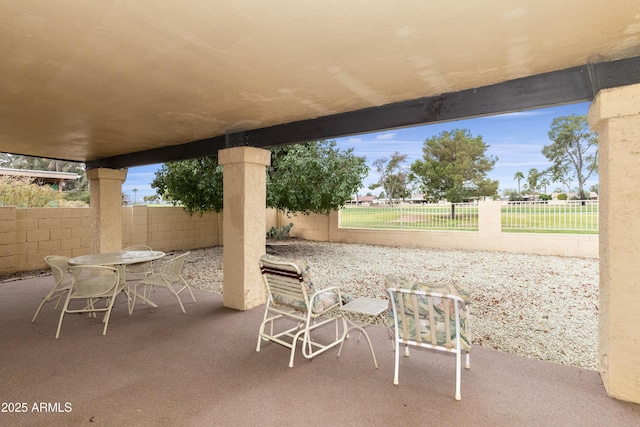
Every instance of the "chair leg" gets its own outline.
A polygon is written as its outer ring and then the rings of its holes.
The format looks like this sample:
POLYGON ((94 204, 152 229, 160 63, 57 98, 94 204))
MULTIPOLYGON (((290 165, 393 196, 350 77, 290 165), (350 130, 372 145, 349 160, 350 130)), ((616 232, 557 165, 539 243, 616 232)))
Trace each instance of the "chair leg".
POLYGON ((31 322, 35 322, 36 319, 43 306, 47 301, 48 294, 47 297, 45 297, 39 305, 33 317, 31 322))
POLYGON ((173 287, 170 284, 167 286, 171 293, 175 294, 174 295, 177 299, 182 310, 182 312, 186 314, 186 312, 183 305, 181 300, 178 294, 173 287))
MULTIPOLYGON (((265 307, 265 313, 259 330, 258 341, 256 349, 256 352, 259 352, 260 350, 262 339, 262 334, 264 333, 264 329, 266 326, 268 315, 269 310, 268 309, 268 302, 265 307)), ((273 335, 273 331, 272 331, 271 335, 273 335)), ((273 330, 273 326, 272 329, 273 330)))
MULTIPOLYGON (((289 368, 293 367, 294 361, 295 351, 297 344, 298 338, 299 340, 300 335, 305 333, 305 330, 300 330, 293 338, 291 352, 289 364, 289 368)), ((304 340, 303 342, 303 347, 304 345, 304 340)))
POLYGON ((116 297, 115 294, 109 303, 108 308, 105 314, 104 320, 103 320, 105 324, 104 327, 103 331, 103 335, 106 335, 106 333, 110 316, 116 297))
POLYGON ((456 386, 455 399, 457 400, 461 400, 460 385, 461 379, 460 381, 461 371, 461 352, 459 348, 456 354, 456 386))
POLYGON ((53 299, 53 295, 57 292, 59 292, 58 300, 55 307, 54 306, 54 310, 56 309, 58 305, 60 300, 64 294, 64 289, 59 288, 55 288, 51 290, 50 290, 48 294, 44 297, 35 313, 33 319, 32 317, 32 322, 36 322, 35 321, 44 304, 52 300, 53 299))
POLYGON ((399 384, 399 364, 400 344, 398 339, 394 339, 395 345, 395 361, 394 374, 394 378, 393 382, 395 386, 399 384))
POLYGON ((69 303, 70 299, 71 289, 69 293, 69 294, 65 300, 65 302, 61 311, 61 314, 59 320, 55 338, 58 339, 61 328, 62 322, 63 322, 63 318, 67 310, 69 303))
POLYGON ((181 282, 182 286, 180 290, 176 292, 179 294, 186 288, 189 292, 193 300, 193 302, 196 302, 196 300, 192 292, 191 288, 182 277, 181 275, 179 278, 181 282))

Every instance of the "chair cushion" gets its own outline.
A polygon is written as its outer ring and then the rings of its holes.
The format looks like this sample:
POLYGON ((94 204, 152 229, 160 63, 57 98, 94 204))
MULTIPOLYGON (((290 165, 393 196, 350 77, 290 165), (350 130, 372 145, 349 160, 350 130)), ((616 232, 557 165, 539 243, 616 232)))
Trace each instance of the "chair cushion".
MULTIPOLYGON (((310 267, 305 260, 289 259, 266 254, 261 257, 266 261, 287 262, 296 265, 301 272, 303 286, 309 298, 317 291, 311 279, 310 267)), ((333 292, 321 292, 315 298, 311 305, 313 313, 320 313, 324 311, 328 308, 338 303, 338 295, 333 292)), ((300 311, 306 311, 306 304, 303 300, 295 298, 291 296, 274 295, 274 303, 290 307, 300 311)))
MULTIPOLYGON (((398 317, 399 335, 401 340, 413 340, 431 343, 431 325, 429 321, 429 306, 426 295, 417 295, 417 303, 420 331, 420 338, 415 324, 414 308, 409 294, 395 294, 397 310, 399 310, 399 299, 403 298, 404 314, 398 317), (403 318, 407 321, 406 335, 402 324, 403 318)), ((385 281, 386 288, 398 288, 455 295, 461 297, 466 303, 470 303, 470 293, 467 287, 456 284, 443 284, 427 283, 403 279, 395 276, 386 276, 385 281)), ((434 310, 434 320, 436 324, 436 341, 438 345, 447 346, 445 327, 445 315, 444 298, 432 297, 434 310)), ((469 351, 471 346, 471 337, 469 327, 469 319, 465 310, 459 309, 461 332, 461 345, 464 350, 469 351)), ((451 339, 455 341, 455 302, 449 298, 449 316, 451 339)))

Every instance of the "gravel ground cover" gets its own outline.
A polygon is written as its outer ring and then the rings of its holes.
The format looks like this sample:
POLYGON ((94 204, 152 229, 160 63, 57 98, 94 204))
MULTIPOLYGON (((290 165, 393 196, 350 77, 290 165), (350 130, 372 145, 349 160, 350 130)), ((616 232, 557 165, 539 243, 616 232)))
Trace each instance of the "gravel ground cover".
MULTIPOLYGON (((454 282, 466 285, 471 289, 473 301, 471 305, 473 344, 524 356, 595 370, 597 366, 599 268, 598 259, 531 255, 499 252, 423 249, 294 240, 286 245, 268 246, 268 253, 279 256, 304 259, 311 265, 313 282, 319 287, 336 286, 355 297, 364 296, 386 298, 384 276, 389 274, 424 281, 447 283, 454 282)), ((192 250, 183 274, 194 287, 218 293, 222 293, 222 247, 192 250)))

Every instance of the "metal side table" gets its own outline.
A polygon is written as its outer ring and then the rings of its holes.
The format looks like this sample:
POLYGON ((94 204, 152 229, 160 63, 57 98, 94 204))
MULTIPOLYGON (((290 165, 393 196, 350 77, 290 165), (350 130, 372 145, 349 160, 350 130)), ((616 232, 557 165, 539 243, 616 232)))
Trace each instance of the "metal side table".
POLYGON ((378 368, 376 357, 369 337, 364 328, 369 325, 378 317, 388 309, 388 300, 384 300, 375 298, 361 297, 341 307, 342 312, 346 321, 348 322, 349 326, 346 332, 345 337, 342 342, 337 357, 339 357, 345 340, 347 339, 351 330, 356 329, 360 331, 358 342, 362 334, 367 340, 374 362, 376 369, 378 368), (359 321, 354 320, 350 317, 361 319, 359 321))

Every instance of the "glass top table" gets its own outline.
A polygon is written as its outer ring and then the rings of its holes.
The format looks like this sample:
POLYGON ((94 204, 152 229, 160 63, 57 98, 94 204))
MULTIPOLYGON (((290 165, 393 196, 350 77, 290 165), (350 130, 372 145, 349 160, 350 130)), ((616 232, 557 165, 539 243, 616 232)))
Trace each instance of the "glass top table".
MULTIPOLYGON (((70 266, 92 265, 115 266, 119 273, 119 283, 123 292, 127 295, 129 307, 129 313, 132 314, 131 298, 130 291, 126 285, 125 268, 126 265, 152 261, 164 257, 166 253, 159 251, 120 251, 122 252, 102 253, 85 255, 72 258, 68 260, 70 266)), ((157 305, 142 295, 136 293, 136 298, 139 298, 156 309, 157 305)))
POLYGON ((71 265, 126 265, 156 260, 165 256, 165 252, 155 251, 123 251, 119 252, 107 253, 92 254, 80 256, 72 258, 67 262, 71 265))

